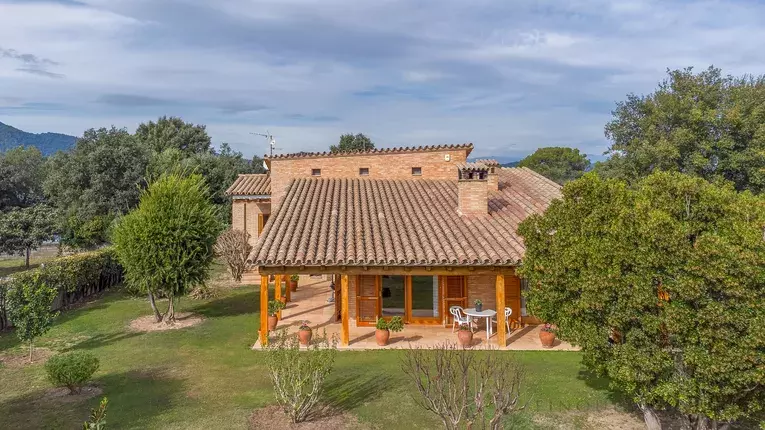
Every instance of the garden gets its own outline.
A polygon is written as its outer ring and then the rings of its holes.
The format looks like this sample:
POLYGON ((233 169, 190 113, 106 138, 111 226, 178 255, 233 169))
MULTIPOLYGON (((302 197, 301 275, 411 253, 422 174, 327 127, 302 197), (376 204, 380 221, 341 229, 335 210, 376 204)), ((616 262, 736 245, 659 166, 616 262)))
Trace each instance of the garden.
MULTIPOLYGON (((103 397, 108 397, 106 428, 252 428, 287 421, 272 412, 279 411, 262 353, 249 349, 256 340, 259 323, 259 297, 256 288, 249 286, 215 289, 216 297, 204 299, 182 298, 177 307, 177 313, 191 312, 203 317, 203 322, 193 327, 157 332, 140 332, 129 329, 130 322, 151 312, 144 297, 136 297, 117 287, 77 308, 60 313, 47 333, 35 341, 36 350, 48 356, 75 351, 89 352, 99 360, 100 365, 82 392, 70 395, 51 385, 42 359, 26 364, 27 349, 12 331, 0 333, 0 355, 4 363, 0 368, 0 428, 68 428, 80 426, 103 397)), ((398 350, 381 351, 337 352, 332 372, 327 377, 321 402, 337 415, 342 428, 441 428, 440 419, 417 406, 417 389, 401 369, 404 352, 398 350)), ((631 420, 640 429, 643 421, 624 411, 618 397, 608 389, 608 382, 587 373, 581 363, 581 354, 574 352, 509 352, 503 352, 526 367, 526 380, 522 386, 523 402, 528 402, 528 407, 510 419, 520 428, 558 428, 574 421, 581 428, 603 428, 603 420, 631 420)), ((215 264, 212 269, 219 274, 223 266, 215 264)))

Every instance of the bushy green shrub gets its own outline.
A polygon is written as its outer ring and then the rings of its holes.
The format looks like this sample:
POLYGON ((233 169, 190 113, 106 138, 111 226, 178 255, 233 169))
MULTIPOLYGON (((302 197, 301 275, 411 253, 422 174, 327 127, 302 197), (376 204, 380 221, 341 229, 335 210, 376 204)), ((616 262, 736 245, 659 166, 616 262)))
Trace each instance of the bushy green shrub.
POLYGON ((69 389, 71 394, 79 393, 82 386, 99 369, 99 359, 90 353, 82 351, 76 351, 68 353, 57 355, 49 359, 45 366, 49 380, 54 386, 65 386, 69 389))
POLYGON ((272 300, 268 302, 268 315, 271 316, 275 316, 281 310, 285 308, 286 304, 283 302, 279 300, 272 300))
POLYGON ((398 332, 403 330, 404 326, 403 319, 399 316, 393 316, 390 320, 386 320, 382 318, 378 318, 376 325, 376 329, 383 330, 388 330, 392 332, 398 332))

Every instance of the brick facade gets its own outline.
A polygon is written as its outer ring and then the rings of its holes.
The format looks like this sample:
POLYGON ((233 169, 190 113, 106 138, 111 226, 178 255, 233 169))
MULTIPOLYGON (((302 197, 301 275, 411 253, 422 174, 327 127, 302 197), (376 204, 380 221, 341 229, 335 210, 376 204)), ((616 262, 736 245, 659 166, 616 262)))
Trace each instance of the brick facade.
POLYGON ((459 206, 459 210, 466 215, 484 215, 488 214, 488 187, 487 180, 475 179, 460 179, 458 182, 459 206))
POLYGON ((286 159, 274 159, 270 160, 271 188, 272 192, 271 199, 275 211, 286 193, 286 188, 292 179, 311 177, 313 169, 321 169, 321 177, 336 178, 355 178, 362 177, 382 179, 456 179, 457 173, 454 163, 462 163, 466 162, 468 151, 464 149, 444 150, 387 154, 329 156, 321 157, 286 159), (412 171, 413 166, 421 168, 421 176, 413 176, 412 171), (368 168, 368 176, 360 176, 359 172, 360 168, 368 168))
POLYGON ((233 229, 245 231, 250 234, 250 244, 254 245, 259 236, 259 224, 260 214, 269 215, 271 212, 271 204, 267 201, 261 201, 242 199, 234 199, 232 203, 232 223, 231 225, 233 229))

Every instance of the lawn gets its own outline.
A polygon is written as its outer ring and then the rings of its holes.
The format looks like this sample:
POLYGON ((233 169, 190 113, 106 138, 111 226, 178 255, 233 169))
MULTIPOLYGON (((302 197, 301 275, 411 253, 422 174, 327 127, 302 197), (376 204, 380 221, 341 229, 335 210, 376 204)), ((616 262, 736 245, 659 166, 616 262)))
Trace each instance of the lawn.
MULTIPOLYGON (((172 429, 247 428, 248 418, 254 409, 275 403, 259 353, 248 348, 257 339, 259 296, 253 287, 240 287, 221 292, 215 299, 203 300, 182 299, 179 311, 192 311, 207 317, 202 324, 187 329, 148 333, 134 333, 126 328, 133 318, 150 313, 150 308, 144 300, 131 297, 120 291, 112 291, 99 300, 60 315, 53 329, 36 343, 55 351, 88 350, 100 357, 101 367, 93 378, 109 399, 108 428, 153 428, 172 429)), ((359 352, 343 351, 338 354, 335 370, 328 381, 327 394, 328 401, 373 428, 440 428, 439 423, 429 414, 419 409, 412 400, 413 389, 399 370, 400 350, 359 352)), ((618 401, 607 388, 607 381, 587 376, 583 371, 580 354, 571 352, 540 351, 536 352, 501 352, 513 355, 527 366, 529 374, 528 393, 534 395, 527 412, 515 419, 518 428, 541 428, 538 417, 581 421, 583 416, 605 408, 611 410, 618 401)), ((76 428, 99 401, 99 397, 68 402, 39 400, 50 389, 41 364, 24 367, 0 367, 0 428, 76 428)), ((13 353, 21 347, 13 333, 1 333, 0 354, 13 353)))
MULTIPOLYGON (((2 254, 0 257, 0 278, 17 272, 26 270, 24 257, 13 255, 14 256, 2 254)), ((58 254, 58 248, 55 246, 46 245, 37 250, 32 251, 30 258, 30 268, 36 268, 41 264, 52 260, 56 258, 58 254)))

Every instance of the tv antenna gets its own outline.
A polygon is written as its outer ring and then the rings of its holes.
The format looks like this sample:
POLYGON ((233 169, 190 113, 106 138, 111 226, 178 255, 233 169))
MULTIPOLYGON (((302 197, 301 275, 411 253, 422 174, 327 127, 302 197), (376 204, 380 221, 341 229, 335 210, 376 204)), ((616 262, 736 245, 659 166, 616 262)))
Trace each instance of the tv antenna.
POLYGON ((271 134, 267 129, 265 134, 262 133, 250 132, 250 134, 265 137, 267 140, 269 144, 270 150, 270 157, 273 157, 274 150, 281 150, 281 148, 277 148, 275 147, 276 143, 275 139, 272 134, 271 134))

